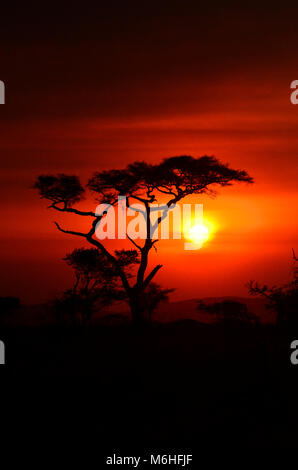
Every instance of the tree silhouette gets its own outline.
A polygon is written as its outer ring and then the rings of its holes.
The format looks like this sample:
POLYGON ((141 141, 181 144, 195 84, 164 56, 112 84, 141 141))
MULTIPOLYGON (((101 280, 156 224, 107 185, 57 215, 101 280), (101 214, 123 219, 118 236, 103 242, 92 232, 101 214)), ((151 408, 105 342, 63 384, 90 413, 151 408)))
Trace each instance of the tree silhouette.
MULTIPOLYGON (((125 299, 125 292, 119 282, 119 277, 116 272, 114 267, 98 249, 94 248, 79 248, 66 255, 63 259, 74 271, 75 277, 75 282, 73 287, 65 291, 61 297, 55 301, 54 308, 57 315, 68 314, 72 319, 74 326, 77 322, 77 317, 80 317, 82 326, 85 328, 89 323, 96 310, 104 306, 110 305, 113 301, 125 299)), ((138 264, 137 252, 132 250, 124 252, 121 249, 114 254, 125 272, 132 264, 138 264)))
POLYGON ((297 258, 293 249, 293 258, 294 262, 293 277, 291 281, 281 286, 275 286, 269 287, 266 285, 261 285, 257 282, 251 280, 248 285, 249 293, 255 296, 261 296, 267 300, 267 308, 268 308, 276 312, 276 325, 281 330, 291 332, 298 332, 298 279, 297 258))
POLYGON ((257 321, 257 317, 252 313, 248 312, 246 304, 238 301, 232 300, 222 300, 224 301, 215 302, 211 304, 207 304, 203 301, 199 301, 197 309, 212 315, 216 317, 217 322, 224 323, 233 323, 238 322, 251 323, 257 321))
POLYGON ((147 237, 142 246, 129 238, 135 249, 139 252, 140 260, 134 282, 131 283, 120 261, 114 253, 108 251, 103 242, 94 237, 96 229, 106 214, 97 215, 94 211, 82 211, 72 206, 82 200, 85 194, 85 190, 77 177, 60 174, 56 176, 50 175, 43 175, 39 176, 34 186, 38 190, 41 197, 51 202, 49 207, 60 212, 74 214, 92 219, 90 230, 86 232, 64 229, 56 222, 57 228, 64 233, 82 237, 99 250, 114 267, 122 282, 123 287, 128 297, 133 321, 138 324, 143 322, 145 317, 144 306, 144 293, 162 265, 158 264, 147 274, 149 252, 158 240, 153 239, 152 235, 163 219, 167 217, 169 209, 188 195, 199 194, 215 195, 215 188, 230 185, 236 182, 242 182, 253 183, 252 178, 243 170, 235 170, 220 162, 212 156, 204 156, 196 158, 189 156, 178 156, 164 159, 161 163, 155 165, 140 161, 129 164, 125 169, 96 172, 88 182, 87 189, 91 190, 96 197, 98 202, 116 205, 118 201, 118 196, 126 196, 126 201, 128 208, 132 202, 142 203, 144 208, 142 212, 145 221, 147 237), (159 202, 160 198, 167 198, 160 216, 153 223, 150 214, 150 204, 159 202))
POLYGON ((169 301, 169 294, 175 290, 174 288, 166 289, 163 288, 155 282, 151 282, 147 287, 144 292, 142 298, 143 304, 142 308, 144 312, 146 318, 151 321, 154 312, 157 308, 160 303, 169 301))

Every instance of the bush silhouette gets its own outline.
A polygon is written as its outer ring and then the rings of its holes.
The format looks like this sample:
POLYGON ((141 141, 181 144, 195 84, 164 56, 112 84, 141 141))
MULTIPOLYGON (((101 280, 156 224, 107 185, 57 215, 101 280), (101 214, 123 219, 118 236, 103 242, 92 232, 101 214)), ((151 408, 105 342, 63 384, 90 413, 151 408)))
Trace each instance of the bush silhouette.
POLYGON ((294 331, 298 333, 298 278, 297 259, 293 250, 294 269, 293 267, 293 276, 291 281, 281 286, 275 286, 269 287, 266 285, 261 285, 255 281, 250 281, 248 285, 250 295, 261 296, 267 300, 267 308, 268 308, 276 312, 276 326, 281 330, 292 332, 294 331))
POLYGON ((222 300, 224 301, 216 302, 211 304, 207 304, 202 301, 199 302, 197 308, 199 310, 207 313, 216 317, 217 322, 224 323, 230 323, 230 324, 242 322, 247 323, 254 323, 257 321, 257 317, 253 314, 248 311, 246 304, 238 301, 232 300, 222 300))

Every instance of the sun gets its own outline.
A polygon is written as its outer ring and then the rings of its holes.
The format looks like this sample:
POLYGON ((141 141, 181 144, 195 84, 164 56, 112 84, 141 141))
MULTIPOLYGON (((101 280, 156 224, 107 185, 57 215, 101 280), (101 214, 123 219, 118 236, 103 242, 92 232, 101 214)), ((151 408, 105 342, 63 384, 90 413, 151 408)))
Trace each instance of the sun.
POLYGON ((193 249, 197 249, 196 247, 202 247, 206 243, 211 241, 215 236, 215 234, 218 230, 218 225, 215 220, 211 220, 205 217, 198 220, 196 222, 189 219, 186 220, 183 226, 184 239, 188 240, 191 244, 196 245, 193 249))
POLYGON ((197 224, 197 225, 192 226, 186 234, 186 238, 190 240, 192 242, 196 244, 201 244, 205 242, 209 239, 210 236, 209 229, 206 225, 201 224, 197 224))

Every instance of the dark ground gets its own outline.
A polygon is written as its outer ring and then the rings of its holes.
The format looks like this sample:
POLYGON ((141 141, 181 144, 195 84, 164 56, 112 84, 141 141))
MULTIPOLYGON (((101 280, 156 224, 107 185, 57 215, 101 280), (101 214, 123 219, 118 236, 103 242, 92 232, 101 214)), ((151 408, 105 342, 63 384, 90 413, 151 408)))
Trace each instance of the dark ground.
POLYGON ((296 447, 298 441, 297 418, 298 367, 290 364, 288 342, 279 352, 277 361, 273 349, 273 326, 254 327, 203 324, 188 320, 180 322, 153 325, 144 331, 136 331, 129 325, 91 327, 86 334, 56 327, 32 328, 7 328, 1 332, 1 339, 5 342, 7 364, 1 368, 3 400, 10 415, 8 430, 12 435, 43 437, 49 429, 55 429, 50 433, 53 443, 64 442, 66 437, 80 447, 85 439, 91 448, 95 446, 99 452, 109 448, 124 448, 130 446, 141 448, 189 448, 194 453, 207 447, 231 449, 240 448, 279 448, 296 447))

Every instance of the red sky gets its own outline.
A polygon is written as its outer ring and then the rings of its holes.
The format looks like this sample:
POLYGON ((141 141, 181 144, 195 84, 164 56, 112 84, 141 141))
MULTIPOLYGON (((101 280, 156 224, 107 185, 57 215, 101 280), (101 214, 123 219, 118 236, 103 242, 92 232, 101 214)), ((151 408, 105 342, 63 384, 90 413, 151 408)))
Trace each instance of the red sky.
MULTIPOLYGON (((6 84, 6 104, 0 107, 1 186, 0 191, 1 222, 0 245, 1 273, 1 295, 20 295, 25 302, 44 301, 71 284, 71 273, 61 260, 65 253, 82 244, 79 240, 57 233, 52 221, 61 219, 46 209, 46 205, 30 187, 38 174, 62 172, 79 175, 84 183, 96 170, 121 167, 135 160, 157 162, 166 157, 181 154, 198 155, 211 154, 234 167, 246 169, 255 179, 255 185, 240 185, 222 189, 216 199, 203 199, 205 217, 216 222, 218 229, 213 239, 197 252, 184 252, 182 242, 161 242, 157 253, 164 267, 157 280, 168 287, 177 287, 173 299, 215 295, 248 295, 244 284, 251 279, 272 283, 287 281, 291 270, 291 247, 297 247, 297 210, 298 107, 290 104, 290 83, 298 78, 297 59, 298 46, 297 9, 286 7, 278 9, 259 6, 224 8, 215 4, 210 8, 196 3, 141 6, 132 2, 125 5, 93 9, 30 10, 4 11, 0 33, 1 78, 6 84)), ((63 224, 73 227, 74 222, 68 218, 63 224)), ((153 261, 158 262, 154 252, 153 261)))

